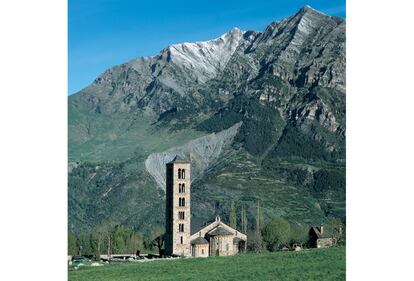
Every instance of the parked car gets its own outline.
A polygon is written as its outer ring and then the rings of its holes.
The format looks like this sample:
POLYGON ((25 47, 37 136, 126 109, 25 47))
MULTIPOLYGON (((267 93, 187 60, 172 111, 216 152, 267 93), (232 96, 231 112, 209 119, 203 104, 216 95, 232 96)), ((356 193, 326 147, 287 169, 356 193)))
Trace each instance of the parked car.
POLYGON ((96 255, 92 254, 93 255, 83 255, 73 256, 72 258, 72 262, 79 262, 93 260, 96 258, 96 255))

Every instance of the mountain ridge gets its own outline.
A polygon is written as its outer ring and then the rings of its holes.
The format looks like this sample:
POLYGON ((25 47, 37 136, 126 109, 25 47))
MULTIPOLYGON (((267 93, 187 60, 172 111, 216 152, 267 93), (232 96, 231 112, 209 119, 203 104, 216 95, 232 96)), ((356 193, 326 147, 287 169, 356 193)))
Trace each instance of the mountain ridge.
POLYGON ((193 184, 193 219, 195 226, 216 214, 226 215, 229 199, 247 207, 248 214, 253 222, 256 200, 262 201, 265 217, 285 216, 290 220, 306 224, 336 217, 345 220, 345 94, 345 20, 325 15, 309 7, 304 7, 294 15, 268 25, 262 32, 233 29, 217 38, 207 41, 174 44, 163 49, 155 56, 138 58, 108 69, 89 86, 69 98, 69 226, 75 232, 86 232, 99 223, 123 224, 146 231, 153 225, 162 224, 163 214, 160 210, 164 199, 160 166, 175 151, 196 162, 197 177, 193 184), (228 137, 211 141, 227 129, 232 132, 228 137), (160 155, 153 165, 147 166, 147 162, 151 155, 160 155), (211 144, 212 158, 202 157, 211 144), (198 156, 192 159, 191 152, 196 150, 198 156), (207 141, 209 135, 216 136, 207 141))

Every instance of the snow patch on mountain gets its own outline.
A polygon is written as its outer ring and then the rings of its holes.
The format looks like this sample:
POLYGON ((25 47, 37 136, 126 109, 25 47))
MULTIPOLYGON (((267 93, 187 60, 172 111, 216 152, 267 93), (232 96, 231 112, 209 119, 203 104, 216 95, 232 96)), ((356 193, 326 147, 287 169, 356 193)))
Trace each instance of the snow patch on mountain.
POLYGON ((166 50, 169 54, 169 58, 171 62, 193 72, 201 83, 205 82, 215 77, 218 72, 224 69, 236 49, 239 45, 240 41, 243 37, 243 31, 237 28, 233 28, 232 30, 215 39, 207 41, 190 43, 185 42, 185 43, 176 44, 169 46, 166 50))

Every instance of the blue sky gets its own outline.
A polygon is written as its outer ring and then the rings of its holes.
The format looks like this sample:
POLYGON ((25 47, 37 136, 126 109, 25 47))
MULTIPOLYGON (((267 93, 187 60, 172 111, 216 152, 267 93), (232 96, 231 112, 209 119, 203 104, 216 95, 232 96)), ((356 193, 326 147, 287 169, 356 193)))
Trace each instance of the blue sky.
POLYGON ((345 17, 345 0, 257 0, 253 1, 237 0, 181 1, 93 0, 68 0, 68 62, 69 68, 68 93, 73 94, 90 84, 96 77, 110 67, 141 56, 155 55, 162 49, 170 44, 182 42, 204 41, 215 38, 235 27, 245 30, 256 30, 261 31, 270 23, 295 13, 303 6, 308 5, 327 14, 336 16, 345 17))

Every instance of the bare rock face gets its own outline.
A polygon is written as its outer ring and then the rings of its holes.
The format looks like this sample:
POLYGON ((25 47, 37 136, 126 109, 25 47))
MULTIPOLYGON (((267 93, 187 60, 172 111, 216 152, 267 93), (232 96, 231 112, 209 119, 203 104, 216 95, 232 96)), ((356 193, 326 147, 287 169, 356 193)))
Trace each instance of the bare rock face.
POLYGON ((156 181, 159 188, 165 190, 166 164, 172 160, 177 155, 191 162, 191 181, 193 181, 200 177, 211 167, 219 162, 224 152, 229 153, 229 149, 242 123, 237 123, 231 127, 218 133, 210 134, 200 138, 195 139, 180 147, 170 149, 164 152, 150 154, 145 162, 146 169, 156 181))
POLYGON ((261 63, 270 68, 273 74, 300 87, 306 86, 317 85, 335 88, 345 93, 345 21, 338 18, 325 15, 307 6, 301 9, 298 13, 279 22, 275 22, 269 25, 264 32, 260 34, 250 48, 250 52, 261 55, 261 63))
MULTIPOLYGON (((189 72, 188 74, 199 82, 203 83, 211 79, 216 77, 217 73, 223 70, 242 39, 243 32, 239 28, 234 28, 229 32, 224 34, 218 38, 209 41, 190 43, 173 44, 162 53, 165 53, 169 61, 177 67, 189 72)), ((168 77, 162 77, 165 79, 168 77)))
POLYGON ((335 133, 339 126, 339 125, 331 111, 330 111, 322 101, 318 100, 319 101, 314 101, 308 104, 301 108, 296 117, 296 119, 303 121, 307 119, 312 121, 315 120, 330 131, 335 133))

